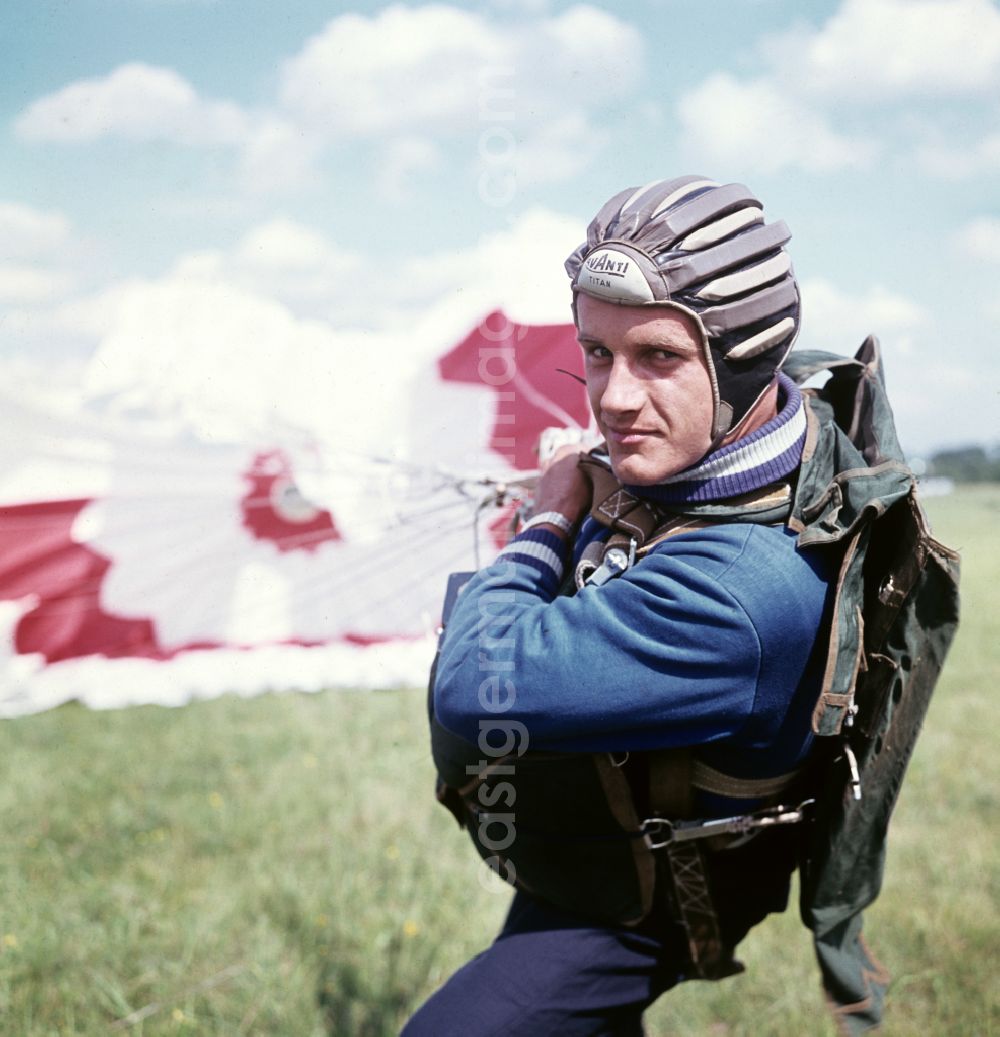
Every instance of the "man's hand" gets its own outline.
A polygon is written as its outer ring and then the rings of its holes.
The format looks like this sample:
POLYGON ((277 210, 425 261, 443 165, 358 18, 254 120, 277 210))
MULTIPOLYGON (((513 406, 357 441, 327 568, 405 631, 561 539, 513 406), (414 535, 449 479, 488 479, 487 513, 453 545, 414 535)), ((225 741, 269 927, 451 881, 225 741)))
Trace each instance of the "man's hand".
POLYGON ((567 445, 558 449, 549 460, 543 464, 541 477, 535 489, 532 511, 537 515, 545 512, 554 511, 564 516, 575 526, 589 510, 591 504, 592 488, 589 480, 577 462, 582 453, 577 446, 567 445))

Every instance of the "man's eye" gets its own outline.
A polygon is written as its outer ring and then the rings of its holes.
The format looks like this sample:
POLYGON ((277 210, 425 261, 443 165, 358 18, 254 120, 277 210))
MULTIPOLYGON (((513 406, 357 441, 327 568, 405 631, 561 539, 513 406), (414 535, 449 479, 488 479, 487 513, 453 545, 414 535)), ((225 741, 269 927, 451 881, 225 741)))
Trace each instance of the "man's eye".
POLYGON ((610 352, 606 347, 600 346, 591 346, 587 348, 587 355, 588 359, 599 360, 607 359, 611 356, 610 352))

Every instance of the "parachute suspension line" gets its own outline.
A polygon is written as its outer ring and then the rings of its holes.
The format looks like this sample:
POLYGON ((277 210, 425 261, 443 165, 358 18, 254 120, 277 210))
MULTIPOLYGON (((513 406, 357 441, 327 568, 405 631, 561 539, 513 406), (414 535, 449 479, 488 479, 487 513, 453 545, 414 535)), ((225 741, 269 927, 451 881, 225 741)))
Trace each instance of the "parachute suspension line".
POLYGON ((476 572, 482 567, 481 562, 479 528, 481 517, 484 511, 496 500, 495 496, 485 498, 479 502, 473 514, 472 527, 474 566, 476 572))
MULTIPOLYGON (((356 582, 357 574, 353 570, 338 579, 330 580, 329 574, 317 570, 298 585, 297 594, 308 594, 319 588, 334 593, 349 589, 356 582)), ((398 572, 401 559, 414 557, 413 548, 420 536, 416 535, 397 546, 394 551, 366 570, 367 576, 377 578, 384 573, 398 572)), ((71 602, 85 599, 93 602, 95 607, 100 607, 95 586, 92 582, 86 589, 59 595, 59 605, 46 607, 46 615, 53 617, 77 614, 71 602)), ((459 562, 468 550, 463 545, 447 558, 431 558, 426 566, 409 570, 409 577, 418 582, 438 576, 442 568, 459 562)), ((255 593, 251 592, 242 599, 248 616, 253 616, 255 607, 262 608, 269 603, 269 591, 265 586, 255 593)), ((386 592, 367 605, 365 611, 377 611, 398 597, 399 589, 389 580, 386 592)), ((226 562, 216 563, 215 569, 221 571, 227 569, 226 562)), ((151 592, 154 586, 151 581, 144 589, 151 592)), ((204 567, 191 569, 205 575, 204 567)), ((464 525, 464 521, 452 527, 455 531, 464 525)))
MULTIPOLYGON (((473 545, 476 569, 480 568, 482 561, 479 524, 483 513, 492 506, 499 507, 524 495, 537 473, 524 471, 513 481, 505 482, 492 477, 468 479, 453 476, 445 478, 457 494, 456 498, 409 509, 384 527, 385 531, 396 530, 409 535, 397 535, 365 563, 368 576, 376 579, 397 570, 401 560, 413 558, 414 549, 425 535, 420 520, 434 515, 451 514, 452 521, 435 523, 434 536, 457 531, 467 525, 464 511, 474 498, 473 487, 491 486, 491 492, 477 501, 474 512, 473 545)), ((171 568, 175 575, 193 574, 203 581, 228 572, 240 561, 239 553, 225 550, 228 537, 214 537, 215 548, 206 560, 204 538, 196 545, 186 540, 176 543, 171 553, 171 568)), ((99 582, 91 581, 84 587, 63 590, 56 601, 49 602, 46 612, 51 616, 76 614, 75 604, 85 601, 92 602, 95 609, 102 607, 98 598, 99 582)), ((357 577, 352 572, 331 580, 329 573, 318 568, 299 584, 298 593, 306 593, 325 586, 328 591, 337 592, 350 586, 357 577)), ((329 538, 326 530, 315 533, 281 535, 271 538, 276 545, 308 549, 314 542, 319 546, 329 538)), ((141 595, 152 595, 159 585, 157 574, 151 572, 133 588, 141 595)), ((148 528, 148 520, 144 516, 124 525, 130 528, 148 528)), ((100 553, 100 542, 89 542, 85 540, 74 545, 100 553)), ((455 551, 454 561, 459 564, 466 547, 455 551)), ((432 578, 438 570, 432 565, 424 575, 432 578)), ((115 528, 125 528, 119 521, 115 528)), ((392 599, 394 591, 384 597, 392 599)))
POLYGON ((523 473, 524 481, 518 480, 509 483, 487 479, 480 480, 480 483, 493 486, 492 492, 480 499, 475 509, 472 527, 475 571, 481 569, 481 559, 479 530, 482 514, 487 509, 492 506, 499 508, 509 503, 524 500, 524 492, 538 473, 523 473))
MULTIPOLYGON (((428 539, 467 528, 467 508, 474 510, 473 551, 477 570, 482 565, 482 514, 527 497, 538 475, 538 471, 512 472, 505 476, 464 476, 435 467, 412 464, 391 493, 400 504, 379 523, 381 532, 393 534, 366 556, 366 578, 376 581, 398 574, 402 567, 416 583, 438 576, 442 567, 468 556, 468 542, 414 567, 412 559, 426 557, 419 547, 428 539), (433 484, 432 499, 428 500, 428 484, 433 484), (450 490, 451 499, 441 499, 450 490)), ((194 577, 203 584, 221 580, 225 584, 246 559, 230 533, 201 531, 197 537, 157 522, 158 502, 182 499, 187 507, 217 498, 218 482, 197 468, 195 487, 178 485, 164 493, 163 480, 157 477, 160 493, 114 492, 96 500, 80 502, 84 510, 112 501, 141 501, 150 506, 127 518, 115 514, 114 531, 152 534, 158 551, 170 557, 172 571, 177 580, 175 607, 190 609, 194 603, 182 601, 184 578, 194 577)), ((356 568, 332 574, 322 565, 303 568, 294 581, 293 603, 311 596, 348 594, 358 578, 356 568)), ((99 598, 103 576, 78 587, 66 588, 45 603, 47 617, 78 616, 80 607, 94 611, 110 607, 99 598)), ((298 532, 289 530, 264 537, 276 546, 296 550, 299 562, 309 562, 301 554, 311 549, 323 551, 326 543, 343 550, 344 541, 334 545, 327 530, 298 532)), ((399 587, 386 578, 386 591, 365 603, 360 626, 369 627, 383 608, 392 613, 400 608, 399 587)), ((241 607, 250 618, 271 606, 271 589, 263 584, 241 592, 241 607)), ((130 593, 139 598, 157 598, 161 579, 152 569, 130 583, 130 593)), ((254 512, 274 506, 270 496, 262 493, 240 498, 243 508, 254 512)), ((103 554, 100 537, 75 540, 68 546, 103 554)), ((289 477, 297 483, 297 475, 324 475, 326 466, 299 466, 289 477)), ((398 462, 378 458, 375 464, 400 466, 398 462)), ((338 495, 351 493, 350 486, 338 487, 338 495)), ((385 637, 391 634, 392 620, 385 622, 385 637)), ((317 510, 326 510, 326 502, 318 502, 317 510)), ((242 485, 246 473, 240 473, 237 482, 242 485)), ((185 647, 166 645, 167 650, 185 647)))
POLYGON ((442 502, 435 502, 422 507, 415 507, 405 510, 397 510, 393 516, 393 520, 382 527, 386 531, 396 529, 407 525, 419 519, 459 509, 466 510, 468 506, 468 501, 461 497, 442 502))
MULTIPOLYGON (((406 572, 408 580, 416 582, 425 575, 429 578, 438 575, 442 563, 440 558, 431 558, 426 569, 416 572, 411 564, 414 557, 420 555, 419 547, 425 537, 419 532, 407 538, 403 538, 389 550, 381 550, 376 557, 365 560, 364 575, 369 582, 374 582, 384 576, 397 577, 402 569, 406 572)), ((299 590, 307 590, 316 587, 332 592, 348 591, 357 584, 358 574, 356 567, 347 567, 341 576, 331 579, 329 573, 316 569, 302 580, 299 590)), ((391 578, 386 581, 390 586, 389 598, 399 593, 399 586, 391 578)), ((468 546, 463 546, 455 550, 456 559, 467 556, 468 546)), ((464 518, 461 523, 453 525, 451 529, 455 532, 465 526, 464 518)))
MULTIPOLYGON (((215 547, 206 560, 204 539, 195 544, 187 541, 179 542, 171 554, 171 570, 177 577, 189 573, 204 581, 232 569, 243 557, 237 552, 227 551, 228 536, 220 535, 212 539, 215 547)), ((418 545, 425 533, 416 526, 404 527, 409 535, 394 537, 389 547, 384 547, 366 562, 366 572, 370 578, 391 573, 418 545)), ((325 583, 331 589, 350 586, 357 578, 353 569, 338 580, 329 581, 329 573, 317 568, 314 575, 306 576, 300 586, 300 592, 325 583)), ((91 599, 98 608, 97 584, 90 583, 76 590, 67 590, 59 595, 60 602, 66 606, 65 614, 73 614, 72 603, 91 599)), ((154 572, 149 572, 145 578, 134 585, 139 596, 152 595, 160 583, 160 577, 154 572)), ((455 532, 466 526, 466 519, 464 511, 446 525, 438 525, 434 533, 455 532)), ((294 539, 300 547, 305 546, 307 535, 297 534, 294 539)), ((100 544, 85 543, 80 546, 99 552, 100 544)), ((49 605, 49 614, 56 615, 65 611, 49 605)), ((460 499, 454 503, 464 509, 469 505, 460 499)), ((285 542, 288 538, 278 537, 273 540, 279 543, 285 542)), ((322 541, 326 534, 318 534, 317 539, 322 541)))
MULTIPOLYGON (((439 579, 442 568, 450 570, 460 563, 462 558, 467 556, 467 547, 458 548, 452 556, 434 559, 424 568, 409 571, 409 575, 416 581, 439 579)), ((366 611, 371 612, 380 610, 394 601, 398 598, 398 587, 389 586, 385 593, 366 604, 366 611)))

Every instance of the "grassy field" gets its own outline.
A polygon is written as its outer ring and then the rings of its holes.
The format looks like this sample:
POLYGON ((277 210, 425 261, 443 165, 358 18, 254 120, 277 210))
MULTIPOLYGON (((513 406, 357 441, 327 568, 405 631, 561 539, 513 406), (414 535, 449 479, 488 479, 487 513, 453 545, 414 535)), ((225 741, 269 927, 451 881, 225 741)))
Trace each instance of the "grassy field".
MULTIPOLYGON (((219 699, 174 710, 149 707, 97 714, 74 706, 0 724, 0 783, 4 836, 0 850, 0 1034, 24 1037, 48 1035, 171 1034, 379 1037, 396 1033, 410 1010, 495 933, 508 898, 481 887, 472 849, 444 811, 434 805, 421 692, 333 693, 219 699)), ((987 1035, 997 1026, 1000 877, 995 836, 1000 779, 990 701, 1000 680, 1000 554, 994 546, 1000 513, 1000 489, 991 486, 928 502, 937 534, 964 553, 963 624, 894 817, 886 885, 866 924, 871 943, 894 974, 885 1032, 890 1035, 987 1035)), ((691 984, 664 997, 647 1016, 649 1035, 821 1035, 835 1032, 826 1020, 808 936, 794 911, 763 924, 740 949, 748 974, 715 985, 691 984)))

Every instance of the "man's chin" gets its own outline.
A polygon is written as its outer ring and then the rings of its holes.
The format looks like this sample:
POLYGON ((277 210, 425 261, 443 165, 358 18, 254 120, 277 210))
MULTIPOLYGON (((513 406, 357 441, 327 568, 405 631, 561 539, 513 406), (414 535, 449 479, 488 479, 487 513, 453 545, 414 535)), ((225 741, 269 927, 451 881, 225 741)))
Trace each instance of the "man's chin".
POLYGON ((652 486, 667 476, 649 471, 649 466, 643 463, 640 458, 630 455, 620 458, 609 457, 613 473, 620 483, 635 486, 652 486))

